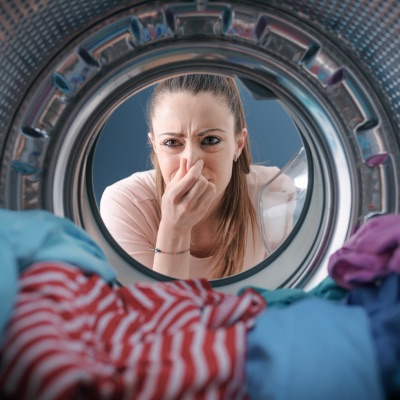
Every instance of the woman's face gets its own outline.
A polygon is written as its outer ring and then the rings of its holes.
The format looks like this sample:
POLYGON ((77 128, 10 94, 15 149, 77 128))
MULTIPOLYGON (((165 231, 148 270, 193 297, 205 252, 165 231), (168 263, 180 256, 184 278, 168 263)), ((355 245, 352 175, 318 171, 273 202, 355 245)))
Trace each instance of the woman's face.
POLYGON ((239 156, 244 146, 247 133, 246 129, 235 136, 235 119, 225 102, 210 93, 201 92, 196 95, 183 91, 175 93, 169 93, 160 97, 155 105, 154 114, 152 121, 153 131, 149 134, 164 180, 167 185, 178 171, 181 159, 185 159, 187 172, 197 160, 202 159, 204 163, 202 175, 216 185, 216 201, 221 199, 232 175, 232 166, 235 156, 239 156))

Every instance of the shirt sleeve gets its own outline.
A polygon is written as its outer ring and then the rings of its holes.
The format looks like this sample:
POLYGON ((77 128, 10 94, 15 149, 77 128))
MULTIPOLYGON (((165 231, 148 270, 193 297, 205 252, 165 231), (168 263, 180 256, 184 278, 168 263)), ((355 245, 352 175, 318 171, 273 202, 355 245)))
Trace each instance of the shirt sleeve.
POLYGON ((154 251, 150 249, 155 247, 158 226, 157 207, 155 200, 145 200, 138 202, 134 197, 131 192, 122 187, 114 185, 106 188, 102 196, 100 204, 100 213, 104 223, 110 233, 118 244, 132 257, 142 264, 152 269, 154 256, 154 251))

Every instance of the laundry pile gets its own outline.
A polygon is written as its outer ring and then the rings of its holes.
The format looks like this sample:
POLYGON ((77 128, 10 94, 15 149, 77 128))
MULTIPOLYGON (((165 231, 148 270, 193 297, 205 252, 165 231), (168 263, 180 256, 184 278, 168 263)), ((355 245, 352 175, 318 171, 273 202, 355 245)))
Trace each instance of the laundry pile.
POLYGON ((249 399, 398 399, 400 391, 400 215, 379 216, 363 226, 330 259, 328 278, 308 293, 300 289, 281 289, 270 291, 260 288, 244 288, 236 295, 223 294, 213 289, 206 280, 194 280, 148 283, 141 282, 125 287, 118 286, 115 274, 98 245, 82 230, 69 221, 43 211, 19 212, 0 210, 0 252, 2 260, 0 287, 0 398, 9 399, 249 399))
POLYGON ((267 302, 269 308, 258 317, 254 328, 249 332, 246 365, 248 390, 250 397, 266 399, 383 399, 400 399, 400 215, 386 215, 374 218, 360 228, 330 259, 328 267, 329 277, 309 293, 298 289, 281 289, 270 291, 261 288, 257 289, 267 302))
POLYGON ((224 295, 212 290, 207 281, 181 281, 159 284, 142 283, 126 288, 111 287, 96 275, 86 276, 78 269, 65 263, 36 263, 21 275, 20 291, 12 320, 9 325, 4 357, 5 371, 2 384, 7 392, 14 393, 16 398, 50 399, 54 398, 87 399, 115 398, 120 399, 203 398, 243 398, 246 331, 254 323, 254 318, 265 306, 263 299, 249 290, 240 297, 224 295))
POLYGON ((212 289, 209 283, 203 280, 156 283, 138 283, 129 287, 116 286, 115 276, 97 245, 81 230, 68 221, 56 218, 44 212, 9 213, 1 212, 8 223, 1 228, 1 251, 8 262, 4 269, 6 279, 2 280, 1 301, 4 307, 14 303, 10 316, 3 340, 0 382, 4 397, 18 399, 161 399, 201 398, 232 399, 245 397, 245 368, 246 332, 254 324, 255 318, 265 307, 265 300, 251 289, 239 296, 223 294, 212 289), (19 289, 14 299, 6 290, 16 292, 17 278, 19 289))

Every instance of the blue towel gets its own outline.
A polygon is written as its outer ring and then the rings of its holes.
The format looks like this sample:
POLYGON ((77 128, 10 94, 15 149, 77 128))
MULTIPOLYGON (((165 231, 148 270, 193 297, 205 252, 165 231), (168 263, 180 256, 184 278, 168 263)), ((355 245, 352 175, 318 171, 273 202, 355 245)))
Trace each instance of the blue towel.
POLYGON ((361 307, 352 307, 318 298, 305 299, 283 308, 267 309, 257 319, 255 327, 248 334, 248 352, 246 360, 246 374, 247 388, 250 399, 297 400, 352 400, 356 399, 371 400, 383 399, 382 386, 379 376, 376 356, 373 345, 368 317, 361 307))
POLYGON ((18 278, 21 273, 34 262, 43 261, 56 261, 69 263, 80 268, 86 272, 100 275, 107 283, 113 283, 116 279, 116 275, 99 246, 81 229, 67 219, 58 217, 46 211, 41 210, 27 211, 13 211, 0 209, 0 250, 1 268, 0 291, 0 343, 2 342, 4 329, 11 314, 18 289, 18 278))

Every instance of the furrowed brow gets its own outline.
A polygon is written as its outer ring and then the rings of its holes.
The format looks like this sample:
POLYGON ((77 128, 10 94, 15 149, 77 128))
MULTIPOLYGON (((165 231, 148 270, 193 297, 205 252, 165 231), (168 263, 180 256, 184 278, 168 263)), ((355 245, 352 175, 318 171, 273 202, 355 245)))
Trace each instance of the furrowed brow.
MULTIPOLYGON (((201 137, 210 132, 215 131, 226 133, 226 131, 220 128, 210 128, 208 129, 207 129, 198 133, 197 132, 197 136, 201 137)), ((187 135, 183 133, 171 132, 164 132, 159 135, 160 136, 165 136, 182 137, 186 137, 187 135)))
POLYGON ((209 128, 211 129, 207 129, 198 133, 197 135, 199 136, 203 136, 208 133, 213 131, 217 131, 221 132, 226 133, 226 131, 222 129, 218 128, 209 128))
POLYGON ((162 133, 158 136, 168 136, 181 137, 185 137, 186 135, 182 133, 170 132, 163 132, 165 133, 162 133))

